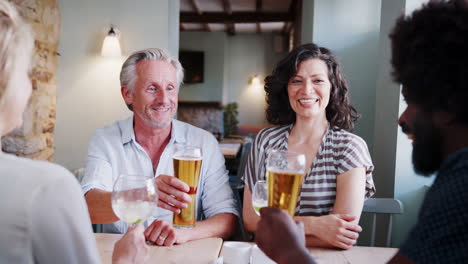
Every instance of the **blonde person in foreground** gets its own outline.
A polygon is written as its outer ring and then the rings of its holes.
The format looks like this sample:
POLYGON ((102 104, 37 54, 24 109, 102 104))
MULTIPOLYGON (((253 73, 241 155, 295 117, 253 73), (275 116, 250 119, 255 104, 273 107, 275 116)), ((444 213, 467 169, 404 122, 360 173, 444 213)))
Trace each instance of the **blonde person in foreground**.
POLYGON ((303 223, 308 245, 313 246, 333 247, 347 249, 355 244, 361 228, 358 224, 365 199, 371 197, 375 191, 372 175, 373 166, 366 143, 358 136, 350 133, 358 116, 356 111, 349 101, 347 84, 341 72, 340 64, 330 50, 311 43, 302 45, 294 49, 277 65, 272 74, 265 79, 265 89, 267 96, 267 104, 266 117, 269 122, 277 127, 267 128, 259 132, 255 140, 245 169, 244 180, 246 184, 244 196, 243 219, 248 230, 254 232, 260 217, 255 214, 251 202, 251 191, 258 180, 265 179, 266 169, 266 158, 272 150, 285 150, 306 154, 306 171, 298 199, 298 204, 295 214, 295 219, 303 223))
MULTIPOLYGON (((101 263, 86 206, 79 185, 72 174, 62 167, 47 162, 35 161, 0 152, 0 212, 0 263, 101 263)), ((33 45, 33 40, 31 30, 22 20, 13 6, 4 0, 0 0, 0 136, 4 136, 22 124, 22 114, 26 107, 32 91, 31 82, 28 75, 33 45)), ((143 227, 139 226, 128 232, 114 247, 113 263, 142 263, 148 255, 143 233, 143 227)))

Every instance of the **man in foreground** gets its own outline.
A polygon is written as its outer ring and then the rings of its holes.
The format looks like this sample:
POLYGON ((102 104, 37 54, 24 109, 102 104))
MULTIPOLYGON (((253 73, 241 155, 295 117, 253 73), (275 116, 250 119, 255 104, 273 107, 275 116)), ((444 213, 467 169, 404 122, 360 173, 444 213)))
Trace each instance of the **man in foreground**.
MULTIPOLYGON (((432 1, 407 17, 401 17, 390 35, 392 43, 392 60, 394 80, 403 85, 402 93, 407 103, 407 108, 400 117, 399 123, 403 130, 413 141, 412 161, 415 171, 419 174, 427 176, 437 172, 436 179, 427 193, 419 214, 418 221, 397 254, 389 263, 466 263, 468 259, 468 80, 468 69, 467 65, 468 53, 468 0, 453 1, 432 1)), ((283 220, 282 212, 277 212, 269 208, 262 211, 262 220, 258 227, 269 230, 257 233, 258 244, 270 257, 280 260, 287 254, 293 253, 277 249, 282 247, 277 241, 265 239, 266 233, 273 231, 268 226, 279 229, 278 225, 291 231, 288 239, 298 241, 297 231, 283 220)), ((303 244, 294 247, 299 256, 304 250, 303 244)), ((314 263, 305 257, 295 263, 314 263)))

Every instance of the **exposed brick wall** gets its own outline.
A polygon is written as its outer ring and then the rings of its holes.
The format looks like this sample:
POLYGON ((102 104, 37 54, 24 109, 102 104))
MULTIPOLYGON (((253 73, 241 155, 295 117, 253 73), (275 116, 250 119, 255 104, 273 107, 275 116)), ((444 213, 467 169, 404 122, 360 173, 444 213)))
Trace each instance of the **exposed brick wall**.
POLYGON ((178 105, 177 118, 181 121, 188 123, 206 130, 210 132, 218 139, 222 138, 223 132, 223 112, 222 107, 220 102, 186 102, 180 101, 178 105))
POLYGON ((55 76, 57 64, 57 52, 60 35, 60 14, 57 0, 11 0, 10 2, 14 3, 25 20, 30 24, 35 36, 35 46, 32 61, 32 72, 31 77, 33 90, 32 95, 27 108, 23 116, 24 122, 22 127, 17 129, 8 135, 2 138, 2 147, 3 151, 34 159, 53 161, 54 147, 53 134, 55 125, 56 105, 56 80, 55 76))

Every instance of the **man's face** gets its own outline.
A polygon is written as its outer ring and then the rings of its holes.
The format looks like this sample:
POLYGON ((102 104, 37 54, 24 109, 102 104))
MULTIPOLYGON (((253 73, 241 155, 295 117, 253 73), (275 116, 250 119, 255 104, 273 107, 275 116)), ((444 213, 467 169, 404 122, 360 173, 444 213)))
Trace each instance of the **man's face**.
MULTIPOLYGON (((424 110, 418 105, 407 100, 407 107, 400 117, 398 122, 401 127, 403 132, 413 141, 413 146, 412 159, 414 170, 419 174, 429 176, 440 168, 443 161, 442 150, 443 138, 439 128, 434 123, 432 119, 432 114, 424 110)), ((405 88, 402 93, 405 94, 405 88)))
POLYGON ((142 60, 136 64, 136 78, 133 93, 127 89, 123 89, 123 94, 125 102, 132 105, 135 116, 135 122, 139 122, 143 125, 150 128, 164 128, 170 125, 171 121, 177 110, 178 94, 178 85, 175 68, 169 63, 158 60, 142 60))

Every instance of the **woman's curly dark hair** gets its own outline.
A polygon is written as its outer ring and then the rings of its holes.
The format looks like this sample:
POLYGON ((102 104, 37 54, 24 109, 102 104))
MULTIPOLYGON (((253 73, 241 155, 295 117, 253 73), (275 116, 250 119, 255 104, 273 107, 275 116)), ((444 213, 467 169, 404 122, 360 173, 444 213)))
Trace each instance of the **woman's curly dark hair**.
POLYGON ((409 16, 403 16, 399 18, 390 36, 392 43, 392 56, 393 76, 396 81, 404 85, 406 92, 405 97, 408 102, 419 104, 424 110, 443 110, 455 114, 457 122, 468 123, 468 65, 468 0, 459 0, 457 1, 436 1, 430 2, 409 16))
POLYGON ((326 117, 330 124, 330 127, 334 129, 344 129, 352 132, 354 126, 354 122, 360 117, 355 109, 350 103, 348 92, 348 86, 341 72, 340 65, 338 61, 331 51, 325 48, 317 46, 316 44, 311 43, 299 46, 294 49, 283 59, 277 64, 271 75, 265 78, 265 86, 267 106, 266 113, 266 118, 271 124, 278 125, 284 125, 296 122, 296 114, 290 106, 287 88, 290 78, 297 73, 298 67, 301 62, 311 59, 320 59, 326 63, 328 70, 328 77, 331 84, 330 99, 326 109, 326 117))

